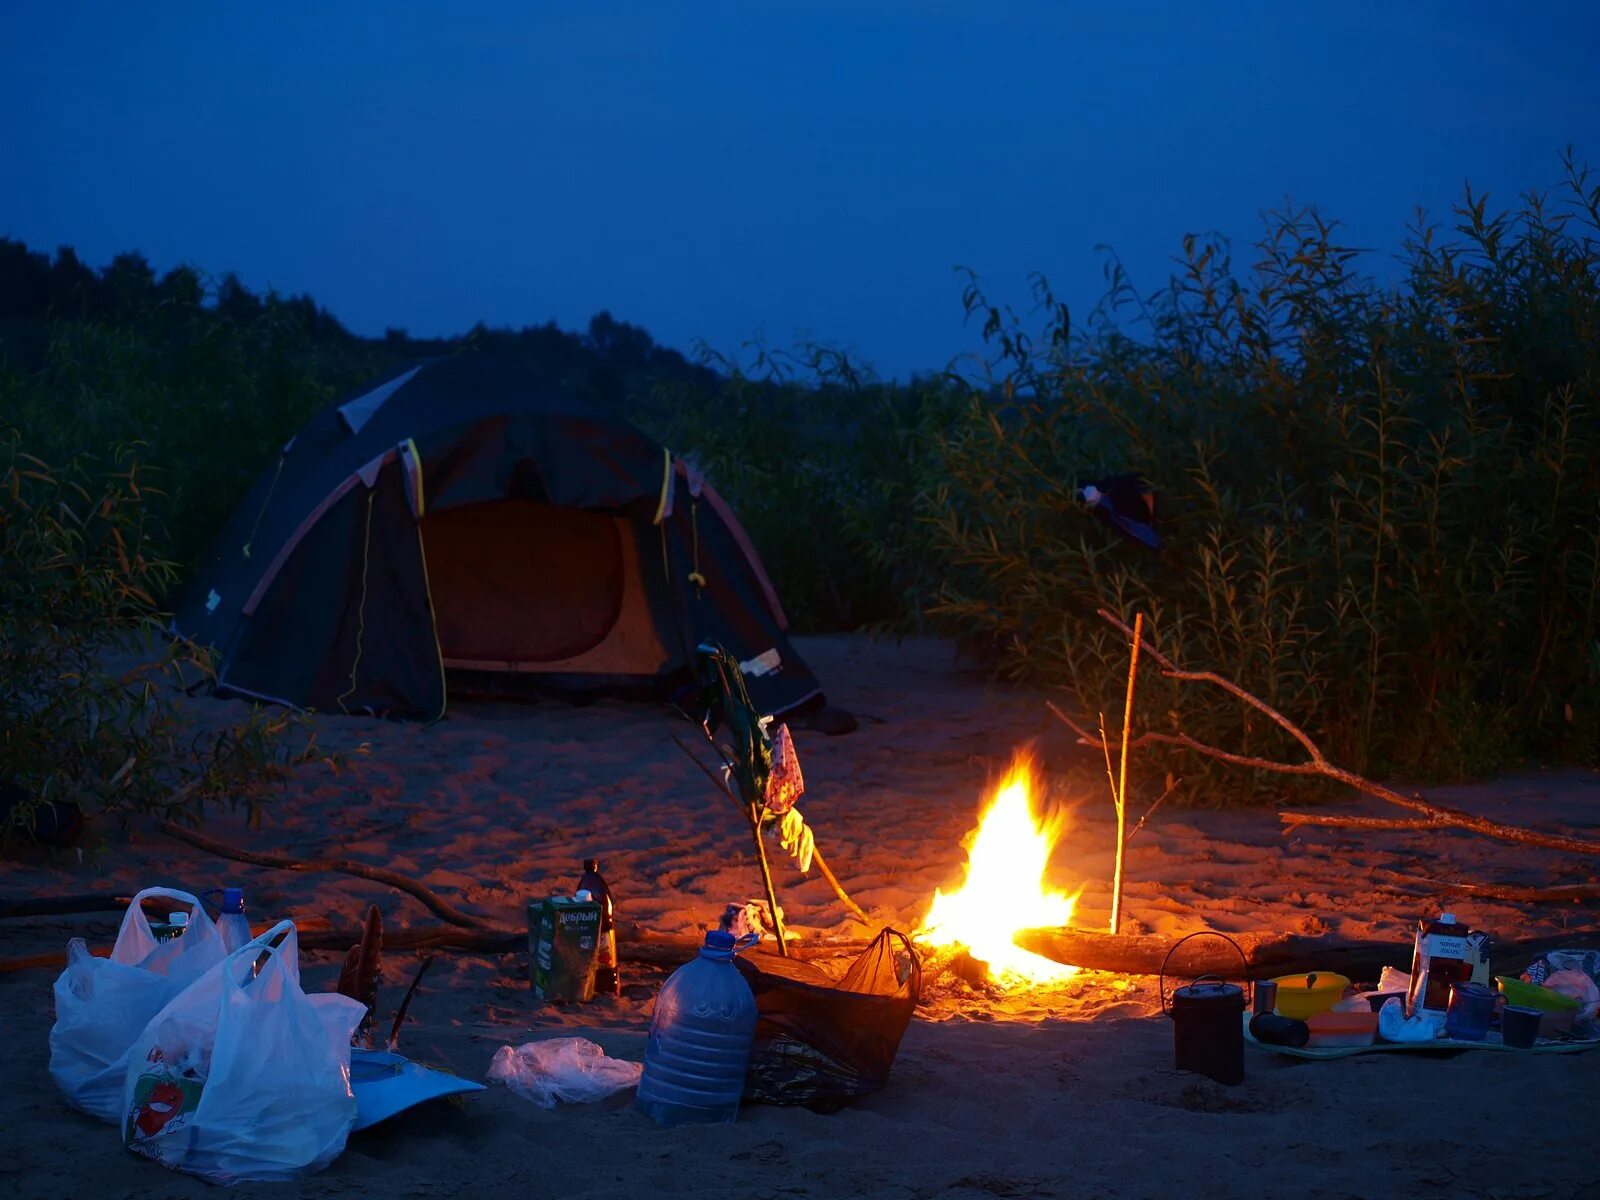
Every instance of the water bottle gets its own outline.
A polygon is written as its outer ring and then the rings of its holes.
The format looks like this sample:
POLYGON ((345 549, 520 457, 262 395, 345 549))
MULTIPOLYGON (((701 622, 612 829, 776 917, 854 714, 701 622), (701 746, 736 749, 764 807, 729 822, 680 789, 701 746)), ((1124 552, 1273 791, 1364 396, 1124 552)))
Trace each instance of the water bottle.
POLYGON ((709 930, 697 958, 676 970, 658 992, 645 1054, 643 1072, 636 1094, 636 1107, 667 1127, 687 1123, 730 1123, 735 1121, 751 1055, 757 1017, 755 998, 732 958, 742 945, 727 931, 709 930))
POLYGON ((246 919, 242 888, 233 887, 222 889, 222 897, 217 925, 226 952, 231 953, 248 943, 252 937, 249 923, 246 919))

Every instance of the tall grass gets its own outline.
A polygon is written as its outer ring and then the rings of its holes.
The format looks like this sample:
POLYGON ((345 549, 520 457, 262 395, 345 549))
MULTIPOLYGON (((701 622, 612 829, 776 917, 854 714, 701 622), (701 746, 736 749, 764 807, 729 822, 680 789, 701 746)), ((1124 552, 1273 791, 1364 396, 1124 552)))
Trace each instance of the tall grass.
MULTIPOLYGON (((1126 649, 1094 610, 1145 611, 1155 641, 1180 661, 1225 672, 1313 731, 1334 758, 1360 771, 1426 781, 1477 776, 1535 755, 1600 762, 1600 189, 1570 160, 1562 189, 1499 213, 1469 192, 1446 229, 1420 223, 1408 233, 1396 282, 1379 284, 1316 210, 1273 212, 1242 268, 1220 237, 1186 237, 1175 276, 1155 294, 1139 294, 1112 258, 1108 295, 1077 323, 1040 278, 1026 319, 989 300, 975 278, 963 296, 989 355, 980 368, 893 386, 825 348, 696 368, 603 313, 582 336, 547 327, 426 343, 354 338, 308 301, 252 298, 235 286, 210 306, 173 276, 156 283, 124 257, 91 289, 76 261, 50 268, 92 296, 71 319, 48 321, 29 356, 0 364, 0 421, 22 428, 30 451, 52 461, 137 437, 168 483, 153 544, 182 567, 198 557, 257 472, 309 415, 383 371, 472 343, 554 362, 554 375, 622 409, 706 469, 751 531, 798 629, 929 630, 953 636, 1002 675, 1069 689, 1087 712, 1117 710, 1126 649), (1165 550, 1155 555, 1099 525, 1079 500, 1079 484, 1131 468, 1154 483, 1165 550)), ((1292 754, 1279 731, 1216 697, 1151 680, 1142 719, 1248 754, 1292 754)), ((1192 799, 1247 800, 1265 794, 1249 779, 1164 752, 1192 799)))
MULTIPOLYGON (((984 317, 1005 406, 972 401, 960 430, 942 442, 944 483, 926 504, 952 572, 934 616, 1011 676, 1072 686, 1088 711, 1111 710, 1122 686, 1126 647, 1092 613, 1146 611, 1161 649, 1189 665, 1223 671, 1316 733, 1332 756, 1358 770, 1429 781, 1478 775, 1537 753, 1600 758, 1600 190, 1571 163, 1560 201, 1530 195, 1516 212, 1495 214, 1469 192, 1449 236, 1421 225, 1406 240, 1402 282, 1385 288, 1356 272, 1356 255, 1313 210, 1272 213, 1249 270, 1236 272, 1220 239, 1185 238, 1182 269, 1162 293, 1140 300, 1116 270, 1110 296, 1085 331, 1074 332, 1040 280, 1045 327, 1034 334, 972 286, 968 307, 984 317), (1087 522, 1073 485, 1119 467, 1141 470, 1156 485, 1167 549, 1157 558, 1087 522), (1144 335, 1136 340, 1119 320, 1133 313, 1144 335)), ((1145 705, 1151 721, 1248 754, 1292 755, 1281 732, 1220 698, 1161 685, 1145 705)), ((1228 796, 1253 785, 1232 775, 1228 796)))

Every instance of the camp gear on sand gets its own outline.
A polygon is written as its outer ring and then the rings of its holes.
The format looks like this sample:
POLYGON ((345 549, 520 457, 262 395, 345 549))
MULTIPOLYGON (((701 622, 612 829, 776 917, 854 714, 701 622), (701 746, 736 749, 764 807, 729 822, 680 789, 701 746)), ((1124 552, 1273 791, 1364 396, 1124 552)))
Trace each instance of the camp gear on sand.
MULTIPOLYGON (((1262 1044, 1298 1047, 1305 1046, 1310 1038, 1310 1029, 1306 1022, 1298 1019, 1277 1015, 1267 1011, 1253 1012, 1248 1028, 1252 1038, 1262 1044)), ((1260 990, 1261 984, 1256 984, 1256 991, 1260 990)))
POLYGON ((1312 972, 1281 976, 1272 981, 1277 987, 1274 1012, 1303 1020, 1330 1009, 1339 1001, 1352 982, 1346 976, 1332 972, 1312 972))
POLYGON ((635 1106, 663 1126, 687 1123, 730 1123, 736 1120, 755 1034, 757 1007, 749 985, 734 964, 735 954, 747 945, 722 930, 710 930, 697 957, 674 972, 663 985, 656 998, 635 1106))
POLYGON ((1251 1009, 1253 1014, 1273 1014, 1275 1010, 1278 986, 1276 980, 1261 980, 1254 983, 1252 989, 1252 1004, 1251 1009))
POLYGON ((218 650, 217 693, 325 711, 435 719, 444 711, 447 691, 667 694, 692 669, 695 646, 712 639, 746 666, 752 696, 764 713, 784 713, 822 700, 818 682, 789 641, 787 619, 749 538, 722 497, 687 461, 624 419, 513 354, 465 353, 424 362, 311 419, 275 456, 230 518, 177 605, 171 631, 218 650))
POLYGON ((600 872, 600 864, 596 858, 585 859, 577 890, 589 892, 601 906, 601 920, 597 950, 594 991, 598 995, 620 995, 621 989, 616 933, 615 902, 609 886, 600 872))
POLYGON ((351 1051, 350 1074, 351 1088, 356 1104, 356 1115, 351 1132, 360 1131, 425 1102, 448 1096, 484 1090, 484 1085, 449 1072, 421 1065, 393 1052, 356 1048, 351 1051))
POLYGON ((1553 983, 1552 977, 1561 972, 1577 971, 1587 976, 1596 987, 1579 989, 1583 994, 1574 998, 1580 1000, 1580 1020, 1593 1020, 1600 1009, 1600 951, 1588 950, 1552 950, 1535 959, 1524 972, 1524 978, 1530 982, 1548 987, 1553 983))
POLYGON ((804 1105, 818 1111, 832 1111, 885 1086, 902 1039, 921 996, 921 961, 910 939, 898 931, 885 928, 837 979, 808 962, 754 954, 738 959, 738 968, 753 992, 758 1013, 754 1044, 744 1092, 745 1100, 788 1105, 804 1105))
POLYGON ((1448 1009, 1450 984, 1470 981, 1472 974, 1472 958, 1466 942, 1467 928, 1457 922, 1453 913, 1443 913, 1436 920, 1420 919, 1415 938, 1406 1013, 1414 1016, 1420 1009, 1442 1014, 1448 1009))
POLYGON ((602 906, 593 899, 555 895, 528 905, 530 971, 530 985, 536 999, 551 1003, 583 1003, 593 998, 601 927, 602 906))
POLYGON ((1364 1004, 1360 1011, 1346 1010, 1329 1010, 1315 1014, 1305 1019, 1308 1035, 1306 1046, 1315 1048, 1324 1047, 1364 1046, 1374 1043, 1378 1032, 1379 1016, 1364 1004))
POLYGON ((220 935, 197 896, 162 886, 141 890, 129 903, 109 958, 93 957, 83 939, 72 939, 68 946, 68 963, 54 985, 56 1019, 50 1033, 50 1074, 74 1108, 109 1122, 120 1121, 129 1050, 149 1020, 180 992, 223 959, 224 951, 220 935), (183 937, 159 940, 142 910, 142 901, 156 898, 186 904, 188 921, 183 937))
POLYGON ((1392 1001, 1392 1009, 1380 1013, 1380 1037, 1368 1044, 1353 1046, 1296 1047, 1263 1043, 1246 1030, 1246 1039, 1272 1053, 1307 1059, 1329 1060, 1373 1053, 1412 1053, 1435 1054, 1442 1052, 1481 1051, 1519 1053, 1562 1054, 1583 1053, 1600 1048, 1600 1036, 1588 1038, 1565 1037, 1555 1038, 1540 1037, 1531 1047, 1519 1047, 1507 1044, 1501 1031, 1492 1029, 1484 1039, 1477 1041, 1459 1040, 1433 1036, 1431 1018, 1410 1018, 1421 1023, 1431 1032, 1419 1040, 1397 1041, 1389 1037, 1389 1026, 1382 1020, 1392 1010, 1398 1020, 1405 1021, 1402 999, 1392 1001))
POLYGON ((1479 1041, 1487 1036, 1496 1005, 1496 993, 1487 987, 1469 982, 1451 984, 1444 1034, 1449 1039, 1479 1041))
POLYGON ((1175 1068, 1206 1075, 1224 1085, 1236 1085, 1243 1081, 1243 1035, 1240 1017, 1245 1009, 1244 989, 1213 975, 1202 975, 1188 986, 1175 989, 1169 1007, 1165 987, 1165 970, 1178 949, 1192 938, 1204 936, 1220 937, 1238 950, 1242 967, 1248 973, 1248 960, 1239 945, 1225 935, 1209 931, 1199 931, 1178 940, 1167 953, 1158 974, 1158 987, 1164 1013, 1173 1019, 1175 1068))
POLYGON ((607 1057, 602 1047, 590 1040, 578 1037, 564 1037, 529 1043, 518 1047, 502 1046, 494 1054, 486 1078, 503 1084, 516 1094, 544 1108, 553 1108, 558 1102, 591 1103, 638 1085, 643 1066, 639 1063, 607 1057))
POLYGON ((1507 1004, 1501 1011, 1500 1016, 1502 1042, 1507 1047, 1523 1049, 1531 1048, 1539 1037, 1541 1020, 1544 1014, 1536 1009, 1507 1004))
POLYGON ((351 1037, 364 1011, 359 1003, 336 993, 305 994, 300 983, 297 934, 293 922, 282 921, 208 970, 153 1017, 131 1048, 122 1101, 123 1137, 130 1149, 165 1165, 219 1183, 290 1180, 323 1168, 342 1151, 358 1110, 350 1085, 351 1037))

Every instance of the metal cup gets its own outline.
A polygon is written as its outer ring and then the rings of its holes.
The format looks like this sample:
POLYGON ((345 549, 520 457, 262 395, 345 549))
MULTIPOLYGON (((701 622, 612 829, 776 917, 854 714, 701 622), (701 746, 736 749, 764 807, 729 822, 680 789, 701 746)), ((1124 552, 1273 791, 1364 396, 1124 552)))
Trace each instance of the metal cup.
POLYGON ((1503 1044, 1509 1047, 1524 1049, 1531 1049, 1538 1037, 1543 1014, 1539 1010, 1520 1006, 1506 1006, 1501 1011, 1500 1017, 1503 1044))
POLYGON ((1273 980, 1257 980, 1252 985, 1252 1014, 1271 1014, 1275 1010, 1278 988, 1277 982, 1273 980))

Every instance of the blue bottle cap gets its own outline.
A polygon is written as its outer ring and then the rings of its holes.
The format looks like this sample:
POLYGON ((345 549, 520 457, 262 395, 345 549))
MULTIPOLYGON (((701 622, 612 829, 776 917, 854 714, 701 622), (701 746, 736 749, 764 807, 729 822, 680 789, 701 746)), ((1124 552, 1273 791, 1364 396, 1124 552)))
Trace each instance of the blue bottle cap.
POLYGON ((223 889, 223 897, 220 911, 225 914, 244 914, 244 908, 243 893, 242 888, 232 887, 223 889))
POLYGON ((701 957, 717 960, 730 960, 734 956, 737 940, 732 933, 722 930, 708 930, 705 935, 704 943, 700 952, 701 957))

